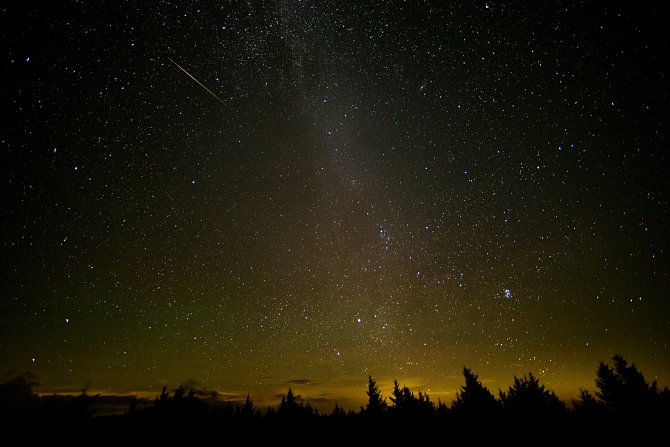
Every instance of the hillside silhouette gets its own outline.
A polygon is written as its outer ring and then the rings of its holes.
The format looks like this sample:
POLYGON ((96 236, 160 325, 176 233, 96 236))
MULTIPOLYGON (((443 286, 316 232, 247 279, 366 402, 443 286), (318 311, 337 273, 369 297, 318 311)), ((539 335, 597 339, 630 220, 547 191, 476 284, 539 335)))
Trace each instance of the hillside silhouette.
POLYGON ((99 416, 95 414, 95 402, 104 397, 89 394, 85 388, 78 396, 38 396, 32 391, 37 382, 32 374, 24 373, 0 385, 0 419, 4 446, 8 439, 18 439, 17 445, 34 445, 177 446, 184 445, 360 446, 467 445, 662 445, 668 441, 666 424, 670 417, 670 391, 646 380, 636 366, 615 354, 611 365, 601 362, 596 371, 594 394, 582 389, 579 398, 567 405, 530 372, 525 377, 516 377, 508 390, 498 390, 498 398, 484 386, 475 372, 467 367, 463 369, 464 383, 451 404, 432 401, 428 394, 421 391, 414 392, 396 380, 390 396, 383 396, 373 377, 368 377, 367 404, 358 411, 346 411, 338 405, 329 414, 322 414, 308 403, 303 403, 290 387, 276 405, 265 409, 257 408, 249 394, 243 404, 219 401, 204 393, 181 386, 171 392, 165 387, 154 401, 133 400, 123 415, 99 416))

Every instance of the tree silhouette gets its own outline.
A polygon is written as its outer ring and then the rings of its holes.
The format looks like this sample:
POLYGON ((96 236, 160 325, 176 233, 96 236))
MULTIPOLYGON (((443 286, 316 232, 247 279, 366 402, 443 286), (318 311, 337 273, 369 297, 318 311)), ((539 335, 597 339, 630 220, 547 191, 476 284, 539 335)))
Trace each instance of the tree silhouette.
POLYGON ((496 412, 498 403, 492 393, 479 381, 478 376, 469 369, 464 367, 463 372, 465 383, 457 394, 456 400, 452 404, 451 411, 456 416, 481 416, 490 417, 496 412))
POLYGON ((343 418, 347 416, 347 413, 337 404, 335 404, 335 406, 330 416, 334 418, 343 418))
POLYGON ((33 393, 33 387, 37 384, 33 375, 29 373, 24 373, 0 385, 0 420, 8 424, 19 419, 31 417, 38 403, 38 399, 33 393))
POLYGON ((603 409, 603 405, 597 400, 595 396, 588 391, 581 388, 579 398, 573 401, 573 406, 578 413, 591 414, 596 413, 603 409))
POLYGON ((417 410, 419 414, 425 415, 432 414, 435 409, 435 405, 430 399, 427 393, 422 393, 420 390, 418 393, 417 410))
POLYGON ((66 417, 70 420, 76 422, 86 422, 94 415, 95 411, 92 406, 99 397, 99 394, 92 396, 87 393, 87 387, 85 387, 79 395, 72 399, 66 409, 66 417))
POLYGON ((427 394, 420 392, 418 399, 409 388, 405 386, 401 389, 396 379, 395 381, 391 399, 393 406, 392 408, 394 413, 399 415, 410 416, 426 415, 434 412, 435 407, 427 394))
POLYGON ((544 385, 539 385, 539 380, 530 373, 522 378, 514 377, 514 383, 507 392, 500 391, 500 399, 503 409, 511 416, 521 416, 536 419, 554 417, 561 415, 565 410, 565 406, 553 392, 546 389, 544 385))
POLYGON ((439 399, 438 398, 438 403, 435 409, 437 417, 438 416, 444 418, 450 415, 451 412, 448 406, 443 402, 439 399))
POLYGON ((169 397, 169 394, 167 390, 167 386, 163 386, 160 396, 156 399, 154 404, 156 408, 163 408, 167 406, 169 397))
POLYGON ((313 416, 318 414, 309 403, 305 404, 299 403, 291 388, 289 388, 286 395, 282 397, 277 412, 277 416, 287 416, 291 417, 302 416, 313 416))
POLYGON ((250 395, 248 392, 245 402, 244 406, 242 407, 240 412, 241 416, 246 417, 251 417, 255 415, 253 402, 251 398, 250 399, 250 395))
POLYGON ((298 405, 295 397, 293 392, 291 388, 289 388, 287 394, 284 396, 282 396, 280 404, 278 408, 278 414, 290 414, 295 412, 298 405))
MULTIPOLYGON (((406 445, 431 444, 432 436, 444 436, 443 427, 459 427, 451 432, 455 445, 572 445, 576 439, 579 445, 653 445, 652 440, 661 437, 670 417, 670 390, 659 390, 655 382, 649 384, 633 364, 629 365, 621 356, 614 356, 612 368, 601 362, 597 370, 595 394, 582 389, 574 404, 574 412, 567 412, 563 403, 532 374, 519 378, 505 392, 499 391, 499 400, 484 386, 472 370, 463 367, 464 382, 450 408, 439 400, 437 407, 424 392, 413 393, 407 386, 400 387, 396 379, 388 404, 373 377, 368 376, 367 405, 357 413, 337 405, 327 417, 319 417, 318 411, 289 388, 278 406, 269 408, 264 417, 254 406, 249 393, 244 402, 219 401, 187 384, 169 392, 165 386, 153 403, 134 400, 126 415, 91 419, 97 396, 89 396, 85 388, 79 396, 35 396, 29 378, 19 377, 0 385, 0 407, 3 427, 48 427, 41 431, 49 437, 32 444, 64 443, 62 439, 51 440, 52 432, 62 427, 82 439, 82 445, 93 443, 86 435, 92 433, 110 435, 109 445, 127 445, 129 440, 137 439, 140 444, 153 440, 155 445, 190 445, 221 440, 208 437, 224 435, 226 444, 272 445, 279 433, 292 433, 300 429, 306 441, 322 440, 328 445, 349 445, 354 438, 360 445, 406 445), (388 414, 377 419, 357 416, 388 414)), ((282 438, 277 445, 312 445, 282 438)))
POLYGON ((400 412, 408 409, 411 405, 411 401, 415 399, 413 394, 411 392, 406 386, 401 389, 399 385, 397 380, 394 380, 394 388, 392 392, 392 397, 389 398, 393 404, 393 408, 395 412, 400 412))
POLYGON ((614 363, 614 368, 600 361, 596 376, 595 384, 598 389, 596 395, 607 408, 617 412, 635 412, 643 410, 651 404, 658 393, 655 382, 650 386, 634 364, 628 365, 626 360, 621 355, 614 355, 612 359, 614 363))
POLYGON ((375 381, 372 376, 369 376, 368 386, 368 390, 366 393, 368 397, 368 403, 365 409, 365 413, 369 415, 379 415, 386 411, 387 405, 385 398, 383 398, 379 389, 375 381))

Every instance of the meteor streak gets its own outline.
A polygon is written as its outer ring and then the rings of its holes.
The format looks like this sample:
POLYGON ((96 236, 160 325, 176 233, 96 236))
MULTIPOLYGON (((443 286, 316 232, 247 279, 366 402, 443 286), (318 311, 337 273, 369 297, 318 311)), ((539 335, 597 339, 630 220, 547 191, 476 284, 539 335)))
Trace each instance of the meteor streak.
POLYGON ((193 76, 185 69, 172 59, 168 58, 172 64, 173 64, 186 74, 198 84, 203 88, 218 101, 225 105, 225 102, 222 100, 214 93, 193 76))

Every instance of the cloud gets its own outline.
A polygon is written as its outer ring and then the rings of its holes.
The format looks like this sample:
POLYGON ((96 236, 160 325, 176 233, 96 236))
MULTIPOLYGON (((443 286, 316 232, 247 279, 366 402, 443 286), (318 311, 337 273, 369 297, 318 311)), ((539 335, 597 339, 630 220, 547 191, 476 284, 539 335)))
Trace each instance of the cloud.
POLYGON ((304 397, 300 400, 307 402, 314 403, 326 403, 337 402, 337 400, 335 399, 325 397, 321 396, 316 396, 314 397, 304 397))
POLYGON ((246 400, 247 395, 246 393, 236 392, 217 392, 217 396, 219 400, 230 401, 242 401, 246 400))
POLYGON ((298 385, 311 385, 315 384, 309 379, 305 378, 301 379, 295 379, 284 382, 284 384, 291 385, 291 384, 298 385))

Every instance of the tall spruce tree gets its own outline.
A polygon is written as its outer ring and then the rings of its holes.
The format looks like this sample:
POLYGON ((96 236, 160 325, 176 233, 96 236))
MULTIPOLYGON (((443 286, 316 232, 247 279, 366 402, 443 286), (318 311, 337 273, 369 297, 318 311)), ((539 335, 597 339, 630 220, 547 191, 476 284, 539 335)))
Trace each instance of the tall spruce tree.
POLYGON ((530 373, 522 378, 514 377, 514 384, 509 389, 507 393, 500 391, 500 398, 503 409, 509 414, 517 416, 524 416, 537 419, 544 418, 549 418, 561 415, 565 412, 565 405, 559 399, 554 392, 546 389, 544 385, 540 385, 539 380, 530 373))
POLYGON ((492 416, 495 412, 497 408, 497 401, 493 395, 479 380, 477 375, 469 369, 464 367, 463 372, 465 382, 452 405, 452 411, 454 415, 461 416, 492 416))
POLYGON ((385 398, 383 398, 374 378, 371 376, 369 376, 368 386, 368 390, 366 393, 368 397, 368 403, 365 409, 366 414, 371 415, 379 415, 386 411, 387 405, 385 398))
POLYGON ((601 362, 597 370, 595 383, 598 390, 595 395, 607 408, 619 412, 635 412, 648 409, 658 396, 657 386, 655 382, 649 385, 642 374, 633 363, 629 367, 627 361, 620 355, 614 355, 612 359, 614 363, 613 368, 606 364, 601 362))

